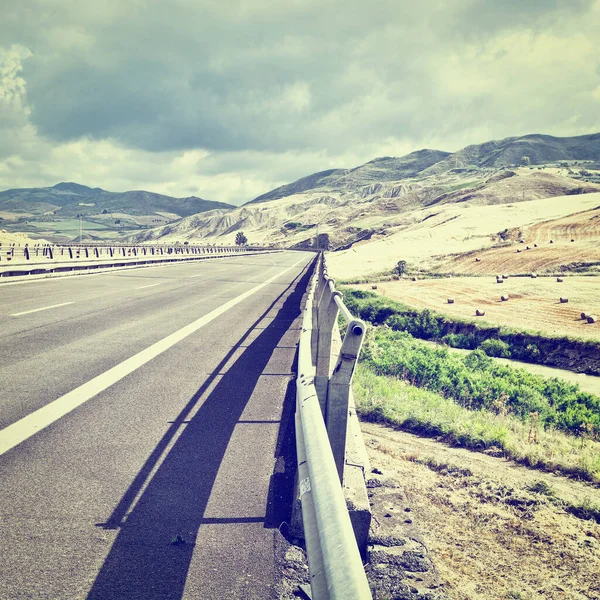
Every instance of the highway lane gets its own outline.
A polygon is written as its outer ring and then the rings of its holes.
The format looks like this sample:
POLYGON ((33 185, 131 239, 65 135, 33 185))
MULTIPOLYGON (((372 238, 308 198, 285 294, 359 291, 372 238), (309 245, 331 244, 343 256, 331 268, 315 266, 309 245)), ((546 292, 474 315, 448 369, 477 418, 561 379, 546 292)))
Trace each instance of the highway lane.
POLYGON ((298 333, 299 303, 307 277, 300 272, 311 256, 287 253, 231 259, 203 262, 0 287, 1 356, 0 377, 2 427, 15 422, 214 311, 233 298, 255 288, 300 260, 298 265, 150 360, 42 431, 0 456, 0 501, 3 560, 0 569, 0 598, 271 598, 277 578, 273 538, 284 508, 282 481, 290 475, 281 466, 288 439, 280 435, 281 412, 287 401, 287 428, 293 404, 293 363, 298 333), (11 318, 14 305, 24 311, 69 301, 73 304, 11 318), (272 476, 276 465, 281 474, 272 476))
POLYGON ((101 275, 80 276, 48 280, 4 288, 0 284, 0 382, 0 429, 43 405, 47 398, 56 398, 82 384, 190 322, 214 309, 230 297, 248 290, 282 269, 274 255, 233 258, 226 266, 222 260, 181 265, 167 265, 101 275), (69 305, 16 317, 9 316, 18 311, 65 303, 74 302, 69 305), (136 288, 158 282, 162 285, 141 290, 136 288), (43 378, 36 376, 41 370, 43 378))

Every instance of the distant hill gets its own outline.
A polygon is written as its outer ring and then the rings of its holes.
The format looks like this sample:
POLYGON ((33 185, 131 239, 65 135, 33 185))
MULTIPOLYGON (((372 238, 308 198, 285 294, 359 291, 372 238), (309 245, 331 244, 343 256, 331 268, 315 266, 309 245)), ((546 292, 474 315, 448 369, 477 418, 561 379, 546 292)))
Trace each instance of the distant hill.
POLYGON ((227 213, 207 213, 182 219, 178 222, 140 232, 132 238, 138 241, 163 240, 201 240, 213 243, 232 243, 236 232, 243 230, 251 243, 278 244, 289 246, 308 245, 319 235, 334 250, 358 244, 367 244, 382 236, 389 236, 422 218, 422 210, 439 210, 449 204, 464 208, 513 203, 600 191, 600 134, 563 138, 534 134, 469 146, 455 153, 428 149, 419 150, 402 157, 380 157, 352 169, 334 169, 318 172, 270 191, 227 213))
POLYGON ((520 165, 524 156, 530 160, 527 164, 536 165, 559 161, 600 160, 600 133, 587 135, 561 138, 539 134, 534 134, 518 137, 512 137, 469 146, 451 155, 427 169, 423 174, 434 174, 443 172, 453 168, 492 167, 500 167, 520 165))
POLYGON ((429 150, 423 149, 400 158, 390 157, 380 157, 353 169, 334 169, 313 174, 275 189, 254 199, 246 204, 253 204, 281 198, 304 192, 321 188, 334 188, 355 187, 369 184, 374 182, 398 180, 409 177, 413 177, 420 172, 446 158, 451 153, 435 150, 429 150))
POLYGON ((207 200, 193 196, 182 198, 177 198, 145 191, 110 192, 99 188, 92 188, 72 182, 62 182, 52 187, 12 189, 0 192, 0 211, 21 212, 33 215, 52 214, 59 217, 71 217, 78 214, 93 215, 103 211, 125 213, 132 215, 149 215, 159 212, 173 213, 181 217, 216 209, 230 210, 234 206, 224 203, 207 200))

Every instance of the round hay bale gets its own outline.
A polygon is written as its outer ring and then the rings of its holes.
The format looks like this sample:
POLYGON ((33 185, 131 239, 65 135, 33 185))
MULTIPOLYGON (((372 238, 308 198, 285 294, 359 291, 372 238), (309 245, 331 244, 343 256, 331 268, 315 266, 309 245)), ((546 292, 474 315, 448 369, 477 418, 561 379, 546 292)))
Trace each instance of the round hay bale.
POLYGON ((526 250, 529 250, 530 248, 530 246, 526 246, 526 250))
POLYGON ((481 309, 476 309, 476 316, 483 316, 485 315, 485 311, 479 310, 481 309))
POLYGON ((482 260, 479 258, 475 258, 475 262, 479 262, 482 260))
POLYGON ((580 314, 582 320, 586 320, 587 318, 587 316, 585 312, 581 312, 581 316, 580 314))
POLYGON ((535 273, 532 273, 531 276, 531 278, 536 278, 539 276, 535 273))
POLYGON ((501 301, 507 301, 509 300, 509 296, 507 295, 502 295, 501 297, 501 301))
POLYGON ((557 282, 563 282, 563 278, 559 277, 557 277, 557 282))
POLYGON ((503 274, 502 277, 502 279, 508 279, 508 275, 503 274))
POLYGON ((502 279, 497 279, 497 283, 499 284, 503 284, 504 282, 504 280, 502 279))
POLYGON ((552 244, 553 242, 553 240, 550 240, 549 243, 552 244))
POLYGON ((417 281, 417 278, 416 277, 412 277, 411 280, 411 281, 415 282, 413 281, 417 281))
POLYGON ((455 302, 453 298, 448 298, 447 301, 448 304, 454 304, 454 302, 455 302))
POLYGON ((373 285, 372 284, 371 289, 375 290, 379 288, 378 287, 377 285, 373 285))
POLYGON ((568 303, 568 298, 562 297, 560 297, 560 303, 568 303))
POLYGON ((571 238, 571 242, 574 242, 576 240, 572 239, 571 238))
POLYGON ((517 249, 516 252, 519 253, 522 251, 519 249, 517 249))
POLYGON ((537 244, 534 244, 534 247, 537 247, 537 244))
POLYGON ((587 322, 590 323, 594 323, 597 321, 597 317, 593 315, 588 315, 587 318, 587 322))

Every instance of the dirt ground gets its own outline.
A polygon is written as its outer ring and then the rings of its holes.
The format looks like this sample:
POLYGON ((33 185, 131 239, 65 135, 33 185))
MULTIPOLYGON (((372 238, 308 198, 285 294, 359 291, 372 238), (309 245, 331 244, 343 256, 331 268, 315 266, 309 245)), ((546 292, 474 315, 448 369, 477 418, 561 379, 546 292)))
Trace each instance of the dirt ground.
MULTIPOLYGON (((471 452, 371 423, 362 423, 362 428, 372 467, 380 472, 382 477, 399 483, 410 509, 410 520, 418 531, 441 586, 435 590, 454 600, 509 600, 538 598, 559 599, 600 599, 600 525, 593 520, 585 520, 570 513, 568 508, 588 502, 600 504, 600 490, 585 484, 522 467, 504 459, 471 452)), ((393 511, 383 514, 380 509, 374 513, 373 535, 377 534, 377 525, 393 511)))
MULTIPOLYGON (((418 308, 429 308, 439 313, 461 318, 487 322, 493 325, 503 325, 517 329, 542 332, 552 335, 565 335, 588 339, 600 339, 600 323, 589 324, 581 319, 581 312, 596 315, 600 320, 600 277, 586 276, 566 276, 560 284, 555 277, 538 277, 534 279, 523 277, 510 277, 501 284, 496 283, 496 277, 458 277, 412 281, 408 279, 378 283, 376 293, 418 308), (485 317, 475 317, 476 309, 485 310, 485 317), (568 297, 568 303, 560 303, 560 297, 568 297), (509 301, 501 301, 501 295, 508 295, 509 301), (454 298, 454 304, 448 304, 448 298, 454 298)), ((371 291, 372 286, 364 284, 353 287, 371 291)))

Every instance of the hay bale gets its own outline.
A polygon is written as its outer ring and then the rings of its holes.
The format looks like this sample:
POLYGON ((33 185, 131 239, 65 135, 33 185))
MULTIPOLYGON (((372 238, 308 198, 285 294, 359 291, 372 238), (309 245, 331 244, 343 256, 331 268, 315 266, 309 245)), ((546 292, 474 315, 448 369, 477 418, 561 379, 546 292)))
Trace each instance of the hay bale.
POLYGON ((574 242, 576 240, 572 239, 571 238, 571 242, 574 242))
POLYGON ((537 244, 534 244, 534 247, 537 247, 537 244))
POLYGON ((375 290, 379 288, 378 287, 377 285, 373 285, 372 284, 371 289, 375 290))
POLYGON ((516 252, 519 253, 522 251, 519 249, 517 249, 516 252))
POLYGON ((448 304, 454 304, 454 302, 455 302, 453 298, 448 298, 447 301, 448 304))
POLYGON ((597 321, 597 317, 592 315, 588 315, 587 318, 587 322, 590 323, 595 323, 597 321))
POLYGON ((508 279, 508 275, 503 274, 502 277, 502 279, 508 279))
POLYGON ((476 316, 483 316, 485 315, 485 311, 479 310, 481 309, 476 309, 476 316))
POLYGON ((531 278, 536 278, 539 276, 535 273, 532 273, 531 276, 531 278))
POLYGON ((549 243, 552 244, 553 242, 553 240, 549 240, 549 243))
POLYGON ((559 277, 557 277, 557 282, 563 282, 563 278, 559 277))
POLYGON ((501 297, 501 301, 507 301, 509 300, 509 296, 507 295, 502 295, 501 297))
POLYGON ((582 320, 586 320, 587 318, 587 316, 585 312, 581 312, 581 314, 580 315, 582 320))
POLYGON ((415 282, 413 281, 417 281, 417 278, 416 277, 412 277, 411 280, 411 281, 415 282))
POLYGON ((475 258, 475 262, 480 262, 481 259, 479 258, 475 258))
POLYGON ((562 297, 560 297, 560 303, 568 303, 568 298, 562 297))
POLYGON ((497 279, 497 284, 503 284, 504 282, 504 280, 502 279, 497 279))
POLYGON ((530 246, 526 246, 526 250, 529 250, 530 248, 530 246))

